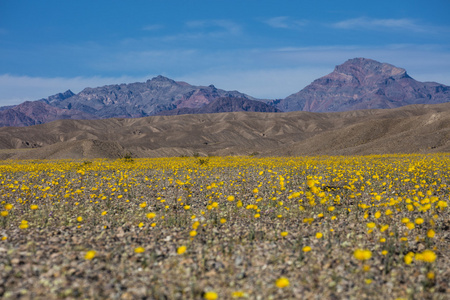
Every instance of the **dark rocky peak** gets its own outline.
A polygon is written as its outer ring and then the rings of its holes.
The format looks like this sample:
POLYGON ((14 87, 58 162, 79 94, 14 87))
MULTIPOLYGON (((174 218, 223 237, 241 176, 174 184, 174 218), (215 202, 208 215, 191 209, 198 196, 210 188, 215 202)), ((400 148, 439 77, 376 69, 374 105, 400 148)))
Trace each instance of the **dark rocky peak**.
POLYGON ((160 75, 159 75, 155 77, 150 80, 147 80, 147 83, 152 83, 159 82, 157 83, 164 82, 170 83, 172 84, 176 84, 176 81, 173 80, 164 76, 160 75))
POLYGON ((64 99, 66 99, 75 95, 70 89, 62 93, 57 94, 58 97, 64 99))
POLYGON ((146 81, 146 86, 152 89, 168 88, 180 85, 175 81, 169 78, 160 75, 158 76, 146 81))
POLYGON ((390 64, 385 63, 381 63, 371 59, 363 58, 355 58, 349 60, 342 64, 335 67, 334 73, 348 75, 358 79, 359 82, 362 83, 366 82, 367 80, 372 81, 383 79, 391 77, 400 78, 410 78, 407 74, 405 69, 396 67, 390 64))
POLYGON ((450 93, 447 86, 440 84, 419 82, 410 77, 403 68, 399 68, 392 65, 365 58, 353 58, 340 65, 336 66, 333 72, 316 80, 300 91, 272 104, 284 111, 291 111, 300 110, 316 112, 349 111, 349 110, 394 108, 412 104, 430 104, 450 102, 450 93))
POLYGON ((50 96, 49 97, 45 99, 41 99, 40 101, 50 104, 62 101, 75 95, 71 90, 67 90, 67 91, 50 96))

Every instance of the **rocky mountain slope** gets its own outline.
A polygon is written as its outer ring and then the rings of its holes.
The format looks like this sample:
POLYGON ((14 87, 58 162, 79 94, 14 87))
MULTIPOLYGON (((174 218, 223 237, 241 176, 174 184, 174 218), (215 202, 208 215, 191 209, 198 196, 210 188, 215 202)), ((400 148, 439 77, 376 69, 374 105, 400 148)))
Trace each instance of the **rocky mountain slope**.
POLYGON ((194 115, 164 116, 156 116, 141 118, 90 120, 60 120, 40 125, 25 127, 0 127, 0 159, 36 159, 87 158, 103 157, 107 158, 122 157, 130 153, 133 157, 190 156, 196 153, 203 155, 268 155, 272 156, 377 154, 390 153, 411 153, 450 152, 450 103, 429 105, 412 105, 394 109, 378 110, 363 110, 333 113, 292 112, 286 113, 268 113, 240 112, 194 115))
POLYGON ((0 127, 5 126, 27 126, 41 124, 62 119, 99 119, 94 115, 77 110, 62 109, 57 107, 52 106, 44 102, 38 101, 28 101, 19 105, 13 106, 0 112, 0 127))
POLYGON ((381 109, 394 108, 412 104, 432 104, 450 102, 450 87, 432 82, 419 82, 410 77, 405 70, 386 63, 381 63, 370 59, 356 58, 337 66, 332 73, 318 79, 300 91, 281 100, 270 102, 282 111, 302 111, 321 112, 346 111, 364 109, 381 109))
MULTIPOLYGON (((124 118, 134 118, 155 115, 163 111, 168 111, 176 109, 195 109, 208 105, 216 99, 224 97, 255 100, 255 98, 236 91, 227 91, 219 89, 212 85, 208 86, 194 86, 184 82, 178 82, 162 76, 158 76, 143 83, 136 83, 104 86, 95 88, 87 88, 77 94, 68 91, 43 99, 0 110, 1 121, 0 126, 26 126, 44 123, 58 119, 100 119, 117 117, 124 118)), ((271 111, 275 110, 265 105, 271 111)), ((209 112, 213 112, 210 107, 209 112)))
POLYGON ((222 97, 236 97, 250 99, 255 99, 238 91, 225 91, 217 88, 212 85, 208 86, 193 86, 184 82, 178 82, 162 76, 158 76, 143 83, 139 83, 112 85, 95 88, 86 88, 78 94, 60 101, 55 101, 50 104, 59 108, 70 109, 75 109, 98 116, 100 118, 110 118, 114 117, 133 118, 154 115, 162 111, 170 110, 178 108, 198 108, 210 103, 215 99, 222 97))
POLYGON ((199 108, 179 108, 160 112, 158 115, 171 115, 194 114, 203 114, 212 113, 233 112, 245 111, 254 112, 281 112, 278 109, 263 102, 241 98, 221 97, 223 98, 218 98, 212 102, 203 106, 199 108))

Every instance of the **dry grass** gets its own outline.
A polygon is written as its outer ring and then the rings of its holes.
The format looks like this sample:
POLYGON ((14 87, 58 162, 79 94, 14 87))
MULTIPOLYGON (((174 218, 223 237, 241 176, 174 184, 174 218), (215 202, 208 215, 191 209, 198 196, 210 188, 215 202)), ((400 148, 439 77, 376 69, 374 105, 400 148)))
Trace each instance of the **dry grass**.
POLYGON ((270 158, 260 159, 245 157, 98 160, 90 161, 9 161, 0 164, 0 198, 2 215, 0 219, 0 296, 4 298, 45 299, 67 298, 156 299, 218 299, 246 298, 253 299, 448 299, 450 270, 449 243, 449 181, 450 155, 404 155, 353 157, 270 158), (366 261, 358 260, 354 254, 356 249, 367 250, 362 255, 372 254, 366 261), (423 255, 425 250, 431 250, 437 257, 423 255), (186 252, 179 251, 182 246, 186 247, 186 252))

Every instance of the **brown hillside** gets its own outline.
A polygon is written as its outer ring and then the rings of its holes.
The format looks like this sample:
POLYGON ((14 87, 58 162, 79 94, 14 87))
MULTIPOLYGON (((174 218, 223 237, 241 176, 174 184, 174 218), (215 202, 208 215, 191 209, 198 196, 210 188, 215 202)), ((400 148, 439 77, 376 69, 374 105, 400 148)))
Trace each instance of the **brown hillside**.
POLYGON ((105 157, 109 158, 120 157, 130 153, 135 157, 150 157, 192 155, 196 153, 203 155, 247 155, 257 153, 261 156, 272 155, 340 155, 398 153, 450 152, 450 103, 430 105, 414 105, 388 110, 364 110, 334 113, 312 113, 308 112, 268 113, 242 112, 196 115, 158 116, 132 119, 80 120, 60 120, 45 124, 27 127, 15 128, 10 127, 0 128, 0 159, 31 159, 84 158, 105 157))

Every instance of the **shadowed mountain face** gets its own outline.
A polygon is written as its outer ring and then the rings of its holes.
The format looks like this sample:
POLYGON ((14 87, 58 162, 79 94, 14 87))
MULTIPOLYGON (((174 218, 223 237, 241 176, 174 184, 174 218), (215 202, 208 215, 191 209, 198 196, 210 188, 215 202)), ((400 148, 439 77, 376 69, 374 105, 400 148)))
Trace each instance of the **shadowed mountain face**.
POLYGON ((0 159, 47 159, 104 157, 109 158, 122 157, 128 153, 135 157, 191 156, 195 153, 202 155, 246 155, 258 153, 262 156, 338 155, 406 153, 450 152, 450 103, 429 105, 413 105, 394 109, 376 110, 363 110, 333 113, 292 112, 286 113, 268 113, 240 112, 192 115, 158 116, 130 119, 76 120, 60 120, 40 125, 25 127, 0 127, 0 159))
POLYGON ((273 106, 271 106, 260 101, 251 100, 242 98, 238 98, 222 97, 224 98, 219 98, 210 103, 199 108, 179 108, 172 110, 163 111, 157 114, 160 115, 172 115, 195 114, 204 114, 213 113, 232 112, 246 111, 253 112, 281 112, 273 106))
POLYGON ((39 101, 43 102, 48 103, 46 104, 52 105, 55 103, 61 102, 61 101, 76 95, 71 91, 69 90, 63 93, 59 93, 51 96, 46 99, 42 99, 39 101))
POLYGON ((316 80, 302 90, 282 100, 269 102, 282 111, 296 111, 329 112, 365 109, 381 109, 394 108, 412 104, 432 104, 450 102, 450 87, 432 82, 420 82, 411 78, 404 69, 387 64, 364 58, 354 58, 341 65, 337 66, 333 72, 316 80))

